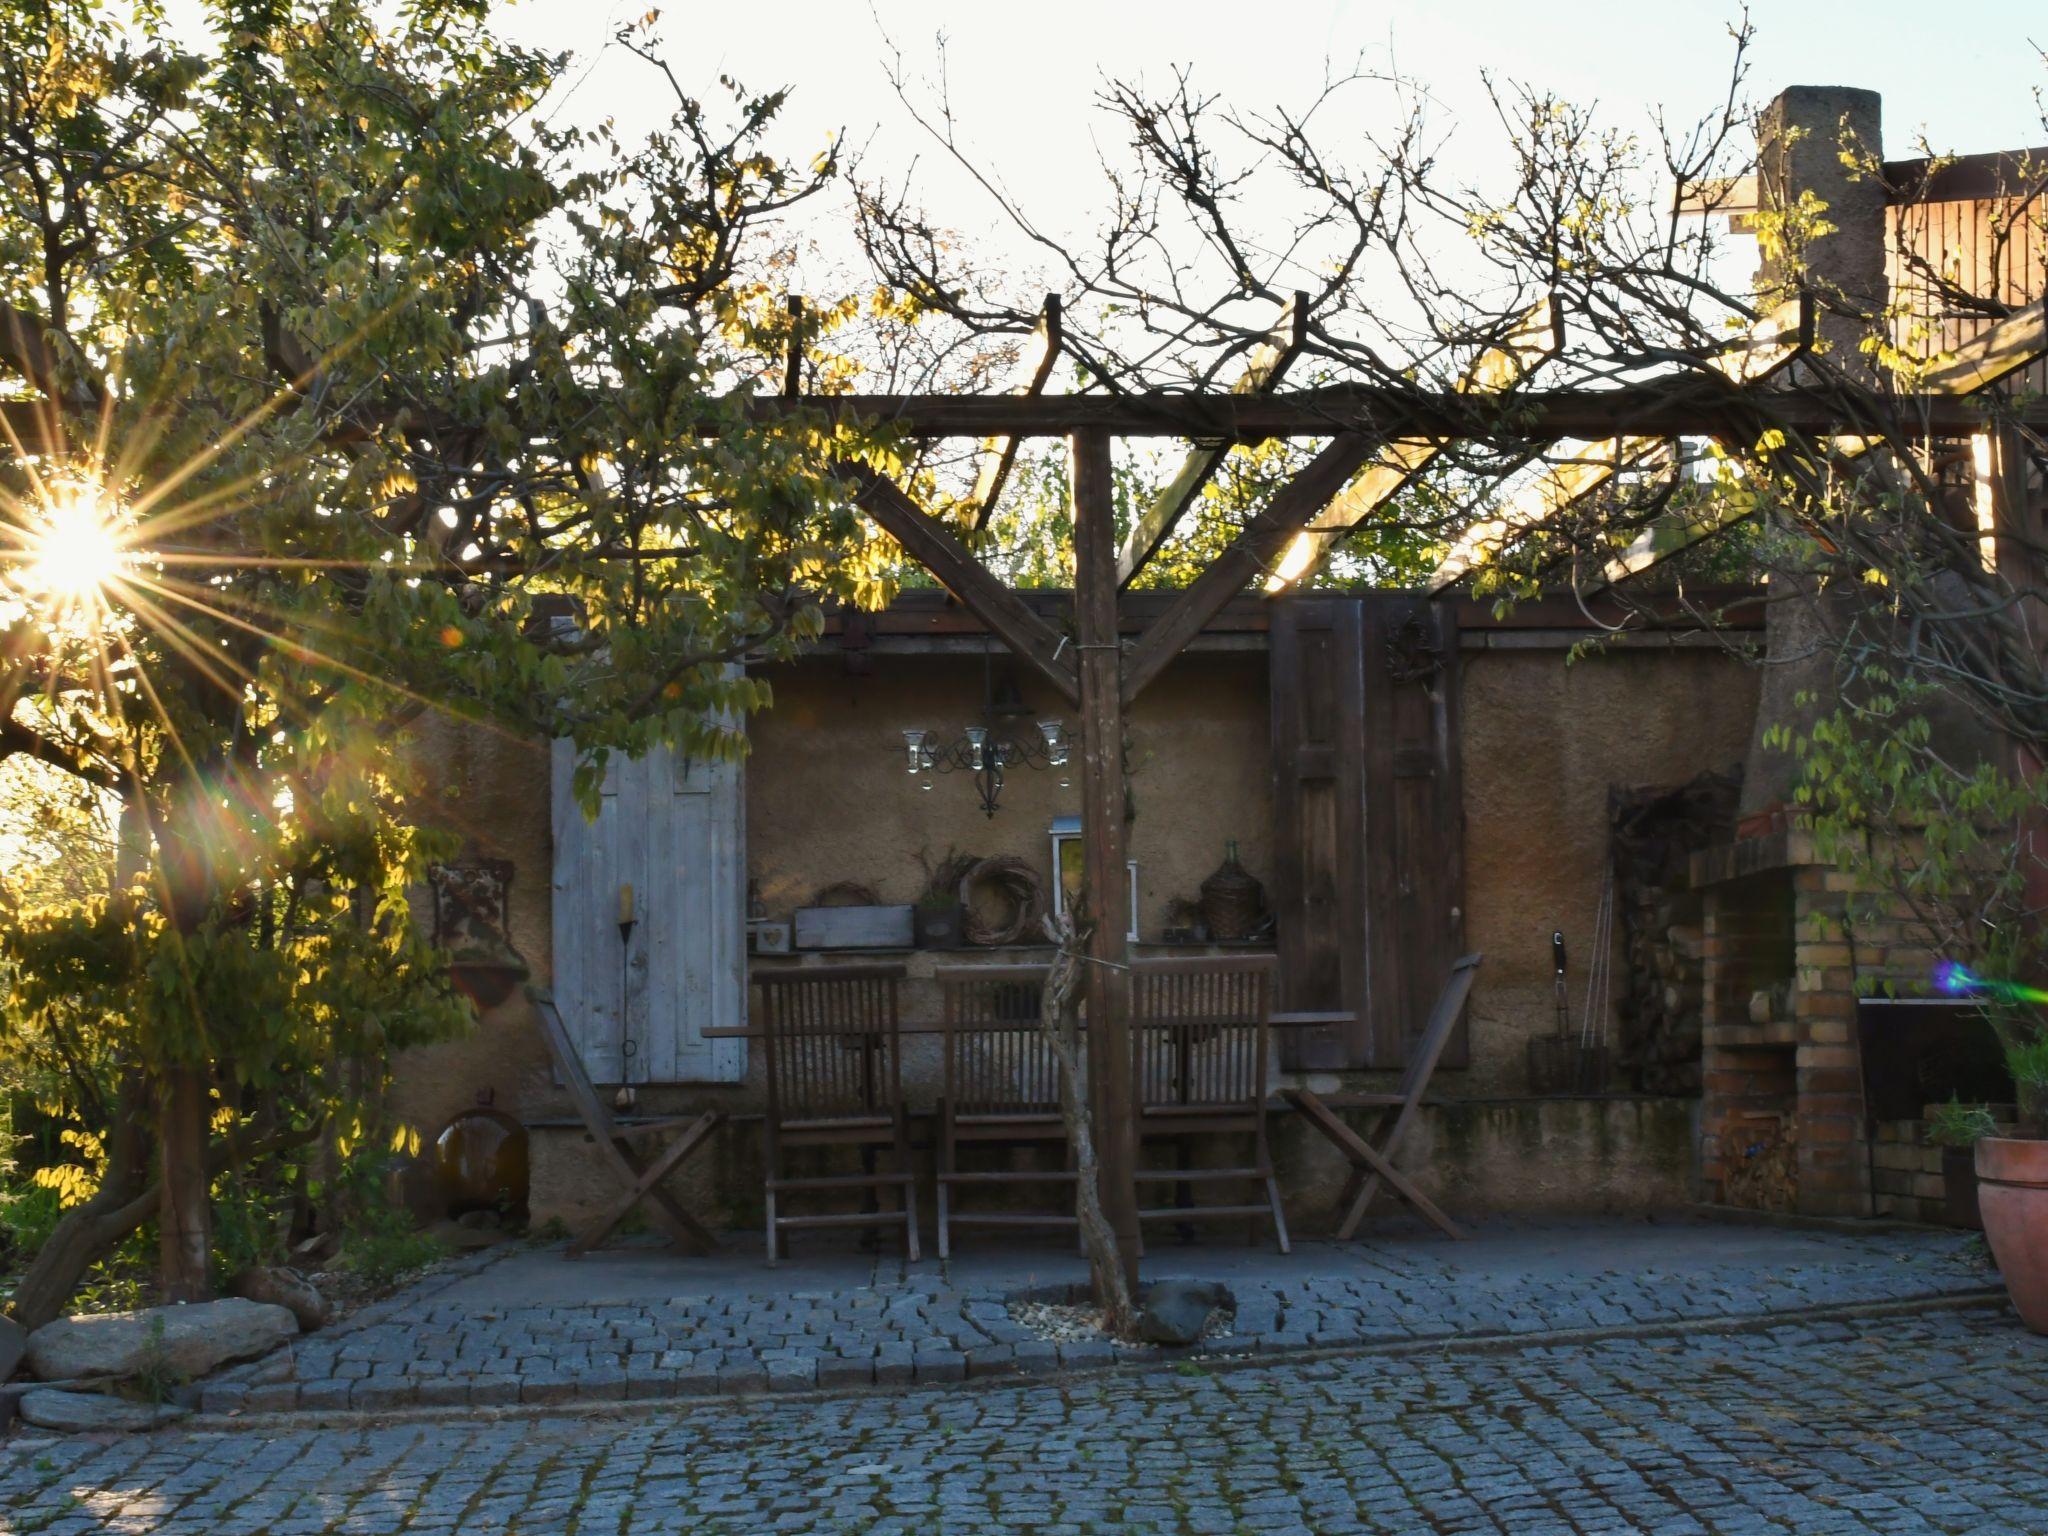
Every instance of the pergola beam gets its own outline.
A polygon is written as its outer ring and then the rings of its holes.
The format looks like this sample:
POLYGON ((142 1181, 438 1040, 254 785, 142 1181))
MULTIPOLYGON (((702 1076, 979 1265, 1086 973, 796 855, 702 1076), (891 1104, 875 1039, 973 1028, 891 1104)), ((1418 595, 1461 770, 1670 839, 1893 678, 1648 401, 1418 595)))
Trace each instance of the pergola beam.
MULTIPOLYGON (((1295 535, 1264 582, 1267 593, 1276 594, 1312 575, 1343 536, 1363 523, 1452 446, 1449 438, 1404 436, 1388 444, 1381 460, 1330 501, 1330 505, 1295 535)), ((1542 362, 1561 351, 1563 340, 1561 309, 1552 298, 1545 297, 1519 320, 1502 345, 1485 350, 1472 364, 1460 382, 1460 392, 1495 396, 1512 389, 1542 362)))
POLYGON ((1991 384, 2048 353, 2048 299, 2022 308, 1954 349, 1922 376, 1921 385, 1931 393, 1966 396, 1991 384))
POLYGON ((1337 437, 1278 491, 1236 537, 1141 635, 1124 663, 1123 692, 1126 705, 1138 696, 1223 607, 1274 561, 1299 530, 1355 475, 1375 450, 1372 438, 1348 433, 1337 437))
MULTIPOLYGON (((1118 554, 1118 586, 1127 588, 1169 536, 1186 509, 1220 467, 1232 444, 1225 441, 1199 443, 1190 451, 1176 475, 1136 519, 1118 554)), ((1253 350, 1243 374, 1232 386, 1232 393, 1241 395, 1270 393, 1305 344, 1309 302, 1307 293, 1297 292, 1281 311, 1266 340, 1253 350)))
MULTIPOLYGON (((987 439, 983 448, 972 500, 975 507, 975 530, 985 528, 1012 470, 1021 442, 1015 435, 987 439)), ((1060 354, 1063 335, 1061 297, 1056 293, 1048 294, 1033 336, 1031 363, 1026 382, 1015 393, 1027 397, 1042 394, 1060 354)))
POLYGON ((843 464, 840 471, 858 485, 855 501, 946 589, 1054 687, 1069 704, 1080 703, 1080 687, 1074 667, 1063 659, 1064 639, 1013 591, 975 558, 951 531, 921 508, 892 481, 863 465, 843 464))
POLYGON ((1641 465, 1665 446, 1664 438, 1625 438, 1595 442, 1563 462, 1546 466, 1534 479, 1517 489, 1495 515, 1471 525, 1440 563, 1425 584, 1428 595, 1435 596, 1528 535, 1551 524, 1613 480, 1621 471, 1641 465))
POLYGON ((1753 506, 1724 498, 1704 501, 1691 516, 1661 515, 1642 529, 1628 547, 1608 561, 1597 578, 1580 591, 1593 593, 1639 575, 1659 564, 1728 530, 1752 515, 1753 506))
MULTIPOLYGON (((1433 596, 1532 531, 1552 523, 1625 469, 1645 460, 1668 440, 1654 437, 1608 438, 1542 475, 1513 496, 1499 517, 1483 520, 1469 529, 1431 577, 1426 590, 1433 596)), ((1708 360, 1708 366, 1735 384, 1754 387, 1774 376, 1812 348, 1817 313, 1811 295, 1803 291, 1756 321, 1742 338, 1708 360)), ((1611 573, 1638 560, 1643 570, 1694 541, 1689 526, 1660 520, 1606 569, 1611 573)), ((1623 578, 1609 575, 1602 583, 1623 578)))

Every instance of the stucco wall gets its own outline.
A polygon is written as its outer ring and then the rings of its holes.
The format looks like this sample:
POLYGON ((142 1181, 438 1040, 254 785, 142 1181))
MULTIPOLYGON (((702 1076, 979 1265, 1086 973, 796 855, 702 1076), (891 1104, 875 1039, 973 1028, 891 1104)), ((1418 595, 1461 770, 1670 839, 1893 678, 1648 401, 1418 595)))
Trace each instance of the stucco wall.
MULTIPOLYGON (((510 938, 541 981, 550 975, 552 950, 549 893, 551 854, 549 751, 544 743, 523 741, 439 716, 426 716, 412 734, 425 777, 425 805, 432 818, 462 838, 458 858, 494 857, 512 860, 514 870, 509 896, 510 938)), ((427 1136, 484 1093, 491 1093, 497 1106, 516 1116, 526 1113, 536 1089, 548 1086, 548 1051, 522 997, 485 1014, 474 1029, 459 1039, 407 1052, 395 1068, 390 1107, 427 1136)), ((415 900, 421 914, 431 910, 422 892, 415 900)))
MULTIPOLYGON (((1526 1091, 1524 1041, 1553 1027, 1548 934, 1562 926, 1572 949, 1575 1024, 1607 847, 1607 786, 1674 782, 1741 759, 1757 695, 1753 673, 1709 650, 1616 651, 1567 666, 1560 648, 1464 652, 1462 663, 1467 943, 1488 956, 1471 1004, 1472 1067, 1437 1079, 1442 1096, 1498 1099, 1526 1091)), ((908 725, 952 735, 977 715, 983 683, 979 657, 876 655, 871 676, 850 676, 835 654, 775 674, 775 706, 755 721, 748 774, 749 866, 770 915, 785 916, 827 883, 860 879, 889 900, 910 901, 924 882, 918 854, 1018 852, 1050 876, 1049 820, 1079 808, 1058 770, 1013 772, 994 819, 983 818, 965 775, 939 776, 927 791, 903 771, 901 730, 908 725)), ((1131 722, 1142 935, 1156 940, 1173 897, 1193 895, 1234 837, 1250 870, 1267 879, 1272 869, 1265 655, 1259 652, 1184 656, 1142 700, 1131 722)), ((439 784, 438 815, 464 835, 467 853, 513 859, 512 937, 543 981, 550 974, 548 768, 544 749, 444 722, 422 728, 418 740, 439 784)), ((400 1066, 394 1106, 428 1133, 489 1088, 502 1108, 535 1121, 565 1117, 534 1023, 517 1000, 491 1012, 466 1039, 412 1054, 400 1066)), ((1658 1203, 1675 1185, 1648 1167, 1586 1183, 1603 1152, 1642 1145, 1642 1136, 1602 1134, 1566 1157, 1569 1124, 1543 1111, 1546 1167, 1581 1169, 1558 1188, 1600 1186, 1602 1202, 1658 1203)), ((574 1146, 557 1134, 555 1152, 536 1151, 536 1210, 571 1209, 587 1179, 574 1146)), ((914 956, 905 1006, 913 1015, 936 1007, 927 956, 914 956)), ((910 1052, 907 1076, 927 1098, 936 1056, 926 1040, 910 1052)), ((756 1084, 683 1093, 741 1109, 759 1103, 756 1084)), ((699 1174, 724 1183, 752 1156, 738 1147, 699 1174)), ((1026 678, 1023 694, 1035 713, 1063 713, 1026 678)), ((1521 1146, 1521 1131, 1479 1138, 1521 1146)), ((642 1104, 657 1109, 673 1096, 653 1093, 642 1104)))
MULTIPOLYGON (((1756 672, 1712 650, 1616 650, 1567 664, 1560 650, 1467 652, 1462 681, 1464 802, 1466 811, 1467 943, 1487 956, 1470 1005, 1471 1069, 1459 1077, 1460 1092, 1519 1092, 1526 1084, 1524 1041, 1554 1025, 1549 934, 1562 928, 1570 960, 1571 1022, 1578 1028, 1593 951, 1591 938, 1608 851, 1608 786, 1678 784, 1704 769, 1724 769, 1741 761, 1747 749, 1757 693, 1756 672)), ((1617 931, 1613 964, 1623 963, 1617 931)))
MULTIPOLYGON (((936 861, 955 849, 983 856, 1006 853, 1028 858, 1051 887, 1049 823, 1080 811, 1078 768, 1010 771, 994 818, 983 816, 969 774, 908 775, 901 731, 920 727, 949 740, 979 718, 984 676, 981 658, 881 656, 869 677, 848 676, 836 656, 785 669, 774 676, 775 705, 754 723, 747 787, 749 864, 770 915, 784 917, 833 881, 854 880, 873 886, 884 901, 911 902, 925 884, 920 852, 936 861)), ((1157 938, 1173 897, 1195 897, 1234 837, 1246 866, 1263 878, 1270 871, 1271 815, 1265 656, 1257 654, 1185 658, 1144 695, 1131 715, 1132 791, 1137 813, 1128 851, 1138 860, 1141 936, 1157 938)), ((1061 716, 1076 729, 1072 709, 1027 677, 1020 690, 1031 711, 1017 722, 1027 732, 1038 717, 1061 716)))

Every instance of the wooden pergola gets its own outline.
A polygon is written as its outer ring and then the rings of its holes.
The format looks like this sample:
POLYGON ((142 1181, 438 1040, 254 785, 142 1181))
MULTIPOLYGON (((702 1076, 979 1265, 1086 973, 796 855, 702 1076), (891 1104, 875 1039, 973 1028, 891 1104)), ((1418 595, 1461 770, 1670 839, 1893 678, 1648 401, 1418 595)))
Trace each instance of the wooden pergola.
MULTIPOLYGON (((1746 342, 1696 368, 1606 389, 1522 388, 1526 375, 1557 346, 1556 320, 1546 304, 1531 312, 1507 344, 1479 359, 1455 391, 1356 385, 1282 392, 1276 387, 1299 341, 1296 303, 1230 392, 1039 394, 1050 370, 1041 359, 1023 393, 998 396, 761 396, 748 404, 754 420, 822 419, 924 440, 970 436, 983 442, 976 525, 985 521, 1023 438, 1066 437, 1071 451, 1075 566, 1071 635, 1061 633, 970 552, 960 528, 931 514, 893 480, 851 461, 841 466, 865 512, 1013 653, 1075 707, 1079 722, 1085 888, 1098 908, 1126 867, 1124 764, 1127 710, 1223 607, 1257 583, 1270 598, 1299 588, 1337 544, 1459 440, 1493 445, 1514 469, 1572 440, 1593 445, 1545 469, 1493 527, 1455 550, 1428 586, 1431 596, 1445 590, 1497 549, 1536 532, 1631 467, 1683 436, 1753 444, 1766 426, 1801 432, 1833 454, 1853 458, 1887 435, 1900 444, 1992 433, 2007 446, 1995 462, 2011 464, 2015 428, 2048 429, 2048 409, 2036 403, 1988 428, 1991 414, 1975 394, 2048 350, 2043 304, 2020 311, 1941 363, 1917 394, 1812 389, 1783 381, 1814 335, 1812 311, 1803 303, 1759 326, 1746 342), (1126 643, 1133 617, 1121 595, 1164 542, 1230 447, 1275 438, 1328 438, 1327 444, 1253 515, 1233 541, 1126 643), (1116 437, 1179 437, 1196 445, 1119 547, 1113 521, 1111 450, 1116 437)), ((1134 1171, 1128 946, 1123 923, 1095 922, 1088 931, 1087 1031, 1101 1199, 1127 1280, 1136 1286, 1140 1245, 1134 1171)), ((1646 537, 1614 560, 1605 579, 1625 580, 1728 523, 1646 537)), ((1056 347, 1058 310, 1049 305, 1041 336, 1056 347)), ((2010 499, 2013 477, 2006 473, 1991 490, 2010 499)))

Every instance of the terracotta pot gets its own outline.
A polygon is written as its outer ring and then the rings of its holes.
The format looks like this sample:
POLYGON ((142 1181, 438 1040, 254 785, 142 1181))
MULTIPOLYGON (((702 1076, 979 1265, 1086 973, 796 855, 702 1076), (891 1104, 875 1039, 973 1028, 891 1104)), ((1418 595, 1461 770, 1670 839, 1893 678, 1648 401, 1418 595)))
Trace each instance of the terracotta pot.
POLYGON ((1987 1137, 1976 1143, 1979 1203, 1988 1242, 2015 1308, 2027 1328, 2048 1335, 2048 1140, 1987 1137))
POLYGON ((450 963, 450 977, 457 990, 472 1000, 480 1010, 496 1007, 510 997, 513 991, 530 974, 525 964, 516 960, 458 959, 450 963))

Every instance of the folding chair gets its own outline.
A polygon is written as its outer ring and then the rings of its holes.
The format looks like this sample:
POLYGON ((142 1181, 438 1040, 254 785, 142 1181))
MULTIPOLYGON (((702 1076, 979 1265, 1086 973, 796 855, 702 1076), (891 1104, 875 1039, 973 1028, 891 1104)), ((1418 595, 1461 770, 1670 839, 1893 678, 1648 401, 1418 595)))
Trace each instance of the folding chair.
POLYGON ((766 1066, 767 1110, 764 1126, 764 1166, 768 1264, 775 1265, 786 1250, 785 1231, 829 1226, 902 1225, 909 1260, 919 1259, 915 1186, 901 1078, 898 987, 906 968, 897 964, 803 967, 754 977, 763 1002, 759 1017, 766 1066), (793 1175, 786 1171, 784 1153, 798 1147, 848 1147, 859 1151, 863 1170, 858 1174, 793 1175), (854 1190, 868 1197, 862 1211, 795 1215, 782 1214, 786 1194, 854 1190), (893 1150, 894 1166, 878 1172, 874 1155, 885 1146, 893 1150), (881 1196, 894 1193, 899 1209, 882 1209, 881 1196))
POLYGON ((574 1259, 602 1245, 633 1209, 645 1203, 649 1217, 680 1247, 700 1252, 718 1248, 717 1237, 659 1186, 706 1144, 725 1117, 721 1111, 651 1120, 624 1127, 615 1122, 589 1077, 550 992, 529 986, 526 993, 539 1015, 545 1037, 565 1085, 603 1161, 625 1188, 593 1223, 572 1241, 565 1256, 574 1259), (679 1137, 650 1155, 642 1150, 643 1144, 681 1129, 679 1137))
POLYGON ((1264 1195, 1258 1203, 1174 1205, 1139 1209, 1140 1222, 1246 1217, 1271 1219, 1279 1252, 1291 1251, 1267 1137, 1266 1106, 1271 1007, 1277 957, 1266 955, 1138 960, 1131 963, 1133 1063, 1139 1139, 1207 1140, 1240 1135, 1251 1139, 1251 1161, 1222 1167, 1140 1168, 1135 1177, 1140 1184, 1169 1184, 1185 1191, 1196 1182, 1247 1182, 1264 1195))
POLYGON ((1337 1241, 1352 1239, 1383 1181, 1449 1238, 1463 1240, 1464 1232, 1392 1165, 1470 993, 1482 955, 1474 952, 1455 961, 1394 1093, 1344 1095, 1341 1106, 1376 1109, 1375 1123, 1363 1136, 1345 1123, 1325 1101, 1307 1089, 1287 1088, 1282 1093, 1346 1158, 1352 1168, 1339 1203, 1346 1210, 1335 1231, 1337 1241))
POLYGON ((958 966, 935 971, 944 1002, 944 1071, 936 1186, 938 1250, 942 1259, 950 1256, 951 1225, 1079 1228, 1072 1198, 1076 1179, 1061 1102, 1060 1064, 1040 1028, 1045 966, 958 966), (1058 1185, 1069 1197, 1061 1210, 985 1211, 956 1209, 955 1192, 971 1186, 1058 1185), (1064 1170, 1003 1170, 962 1167, 962 1149, 1055 1146, 1069 1154, 1064 1170))

